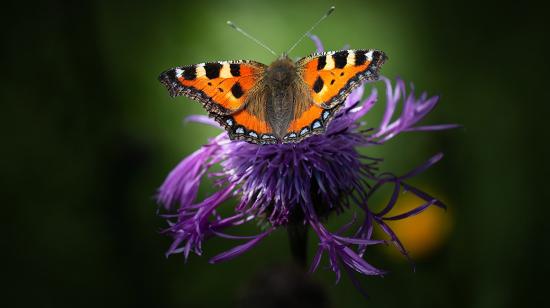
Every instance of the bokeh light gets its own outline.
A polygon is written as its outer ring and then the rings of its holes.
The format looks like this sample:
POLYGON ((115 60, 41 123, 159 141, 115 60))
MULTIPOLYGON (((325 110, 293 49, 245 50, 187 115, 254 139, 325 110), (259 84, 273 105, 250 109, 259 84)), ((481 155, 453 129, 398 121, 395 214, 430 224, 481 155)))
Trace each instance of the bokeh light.
MULTIPOLYGON (((436 207, 429 207, 424 211, 417 215, 404 220, 392 221, 388 221, 388 224, 398 236, 401 241, 409 253, 413 261, 415 261, 430 257, 444 246, 452 230, 452 209, 456 204, 446 204, 451 210, 446 211, 436 207)), ((412 194, 406 192, 401 194, 399 199, 391 213, 395 215, 411 210, 423 204, 423 200, 416 197, 412 194)), ((387 247, 387 252, 398 260, 406 261, 396 248, 392 245, 387 247)), ((427 188, 426 191, 433 195, 437 196, 442 200, 446 200, 437 191, 427 188)))

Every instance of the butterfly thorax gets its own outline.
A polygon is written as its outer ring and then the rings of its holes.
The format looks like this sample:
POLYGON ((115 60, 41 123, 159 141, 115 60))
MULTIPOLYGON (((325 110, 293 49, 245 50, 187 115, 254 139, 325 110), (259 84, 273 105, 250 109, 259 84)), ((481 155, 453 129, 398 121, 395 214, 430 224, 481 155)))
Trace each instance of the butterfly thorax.
POLYGON ((294 62, 287 57, 281 57, 275 61, 267 68, 265 73, 266 83, 274 87, 278 87, 281 89, 285 89, 297 78, 296 69, 294 62))
POLYGON ((294 117, 296 101, 298 97, 296 92, 297 88, 298 75, 295 64, 292 60, 287 57, 282 57, 275 61, 266 69, 264 79, 264 84, 267 88, 265 92, 266 110, 266 119, 272 128, 276 137, 280 139, 285 135, 291 122, 294 117))

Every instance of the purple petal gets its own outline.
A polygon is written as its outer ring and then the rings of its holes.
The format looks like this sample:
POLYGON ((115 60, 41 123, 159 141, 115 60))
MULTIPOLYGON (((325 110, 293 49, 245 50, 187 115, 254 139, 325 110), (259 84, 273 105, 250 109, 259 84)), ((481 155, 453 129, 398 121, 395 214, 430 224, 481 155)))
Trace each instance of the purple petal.
POLYGON ((364 84, 362 84, 362 85, 358 87, 353 91, 350 93, 344 104, 344 106, 350 106, 361 100, 362 96, 363 98, 364 90, 364 84))
POLYGON ((336 234, 342 234, 351 228, 355 223, 357 219, 357 217, 356 212, 353 212, 353 216, 351 220, 347 223, 338 229, 335 233, 336 234))
POLYGON ((316 271, 320 263, 324 249, 321 247, 320 246, 317 250, 317 251, 310 266, 309 273, 312 273, 316 271))
POLYGON ((399 87, 395 88, 394 92, 392 91, 392 87, 391 83, 389 79, 381 75, 381 80, 385 81, 386 89, 386 94, 387 98, 386 105, 386 109, 381 123, 379 127, 379 132, 383 132, 389 124, 395 110, 395 108, 400 97, 399 87))
POLYGON ((429 206, 433 205, 438 201, 434 199, 414 209, 401 214, 389 217, 382 217, 383 220, 399 220, 414 216, 422 212, 428 208, 429 206))
POLYGON ((191 116, 187 116, 184 120, 184 122, 192 122, 204 124, 212 126, 218 128, 222 128, 215 120, 207 116, 203 115, 189 115, 191 116))
POLYGON ((464 127, 462 125, 454 124, 444 124, 442 125, 420 126, 410 128, 403 130, 407 132, 420 131, 435 131, 452 129, 464 127))
POLYGON ((391 211, 396 203, 399 195, 399 193, 401 190, 401 186, 400 182, 396 180, 394 183, 394 189, 390 198, 390 199, 384 208, 378 213, 374 215, 378 216, 382 216, 391 211))
POLYGON ((235 247, 225 252, 221 253, 214 257, 209 260, 209 263, 213 264, 226 261, 238 256, 252 248, 260 242, 264 238, 272 232, 272 229, 271 229, 257 236, 252 240, 244 244, 235 247))
POLYGON ((314 42, 316 46, 316 52, 321 53, 325 51, 322 43, 318 36, 314 35, 309 35, 309 38, 314 41, 314 42))
POLYGON ((406 89, 405 82, 397 77, 396 84, 393 88, 389 79, 382 76, 381 79, 385 82, 386 90, 386 109, 380 125, 377 131, 372 137, 382 144, 402 132, 415 131, 430 131, 448 129, 459 127, 456 125, 437 125, 414 127, 414 125, 426 116, 436 105, 439 99, 438 95, 428 98, 426 92, 422 93, 418 99, 415 97, 413 85, 411 83, 411 91, 409 95, 406 95, 406 89), (403 108, 399 117, 392 122, 397 104, 401 98, 403 101, 403 108))
POLYGON ((402 181, 402 185, 405 190, 410 192, 414 194, 422 199, 426 201, 436 200, 433 204, 441 208, 446 209, 446 206, 441 201, 434 198, 430 195, 414 187, 403 182, 402 181))
POLYGON ((413 177, 423 172, 435 164, 443 158, 443 153, 439 153, 433 156, 424 163, 423 164, 404 175, 398 178, 402 180, 413 177))
POLYGON ((365 275, 380 275, 385 274, 385 271, 376 268, 369 264, 352 250, 348 247, 343 247, 340 255, 344 263, 352 268, 356 271, 365 275))
POLYGON ((343 237, 335 235, 334 236, 335 238, 343 242, 350 244, 365 245, 369 245, 384 244, 387 243, 383 240, 375 240, 356 238, 343 237))
POLYGON ((213 231, 212 233, 216 235, 217 236, 228 239, 242 240, 245 239, 255 239, 259 236, 258 235, 250 236, 239 236, 226 234, 219 232, 213 231))
POLYGON ((389 236, 394 244, 398 249, 401 253, 403 255, 408 259, 410 260, 409 254, 408 253, 404 246, 397 236, 391 228, 379 218, 375 217, 375 219, 378 224, 383 231, 385 233, 389 236))
POLYGON ((210 157, 207 150, 205 148, 201 148, 178 164, 174 170, 170 172, 170 173, 159 189, 157 200, 168 209, 174 203, 178 202, 183 207, 189 206, 195 199, 201 179, 204 174, 205 170, 201 167, 210 157))
POLYGON ((377 89, 373 88, 368 98, 362 101, 360 106, 351 109, 349 114, 352 120, 356 121, 368 113, 377 101, 377 89))

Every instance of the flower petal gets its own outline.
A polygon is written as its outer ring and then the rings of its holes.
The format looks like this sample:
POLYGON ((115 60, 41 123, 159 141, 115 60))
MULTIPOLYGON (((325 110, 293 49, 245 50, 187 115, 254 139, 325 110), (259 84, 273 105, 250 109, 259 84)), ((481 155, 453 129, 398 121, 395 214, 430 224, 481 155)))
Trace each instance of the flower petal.
POLYGON ((309 37, 312 41, 313 40, 316 46, 316 52, 321 53, 325 51, 322 43, 318 36, 310 34, 309 37))
POLYGON ((192 122, 204 124, 212 126, 218 128, 222 128, 215 120, 207 116, 203 115, 189 115, 191 116, 187 116, 184 120, 184 122, 192 122))
POLYGON ((225 252, 219 254, 209 260, 209 263, 213 264, 226 261, 238 256, 247 251, 256 245, 264 238, 272 232, 271 229, 257 236, 252 240, 244 244, 235 247, 225 252))

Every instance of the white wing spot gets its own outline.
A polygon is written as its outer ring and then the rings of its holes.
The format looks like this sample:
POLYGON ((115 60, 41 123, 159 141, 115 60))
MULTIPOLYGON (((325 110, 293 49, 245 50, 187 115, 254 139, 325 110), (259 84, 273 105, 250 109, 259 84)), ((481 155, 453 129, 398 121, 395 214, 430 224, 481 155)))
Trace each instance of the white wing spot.
POLYGON ((354 65, 355 63, 355 52, 352 50, 348 50, 348 55, 346 60, 346 62, 347 60, 346 65, 354 65))
POLYGON ((366 53, 365 54, 366 57, 368 61, 372 61, 373 50, 372 52, 372 50, 366 53))
POLYGON ((196 77, 202 77, 206 75, 206 72, 204 68, 204 63, 203 63, 196 65, 196 77))
POLYGON ((320 121, 315 121, 312 126, 313 129, 320 128, 322 126, 320 121))
POLYGON ((324 70, 330 70, 334 69, 335 64, 332 56, 334 53, 332 52, 328 52, 326 56, 326 63, 323 69, 324 70))
POLYGON ((230 63, 226 62, 220 62, 221 65, 222 63, 222 67, 220 71, 220 77, 223 78, 231 78, 234 76, 231 74, 230 67, 230 63))

